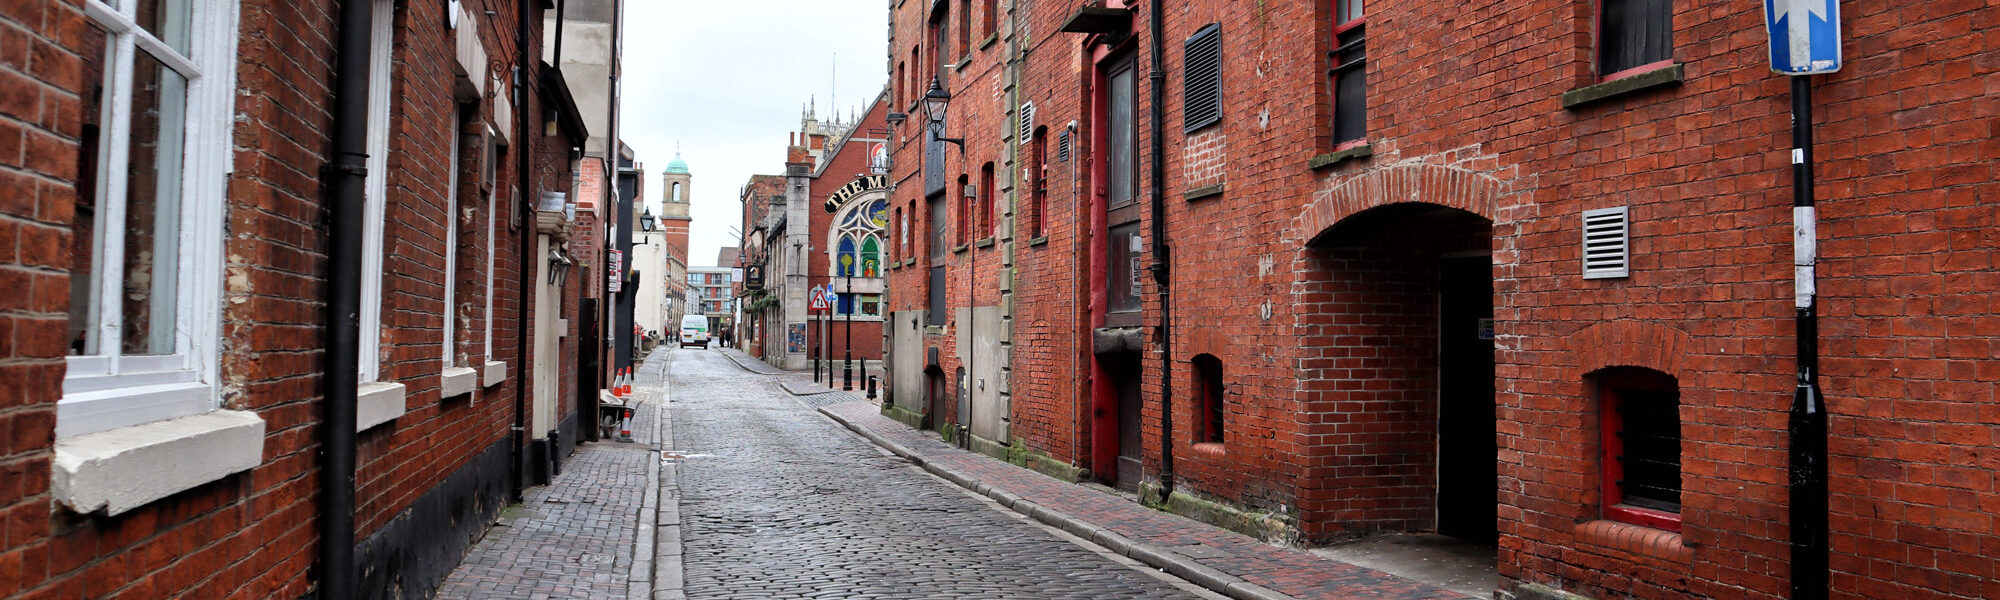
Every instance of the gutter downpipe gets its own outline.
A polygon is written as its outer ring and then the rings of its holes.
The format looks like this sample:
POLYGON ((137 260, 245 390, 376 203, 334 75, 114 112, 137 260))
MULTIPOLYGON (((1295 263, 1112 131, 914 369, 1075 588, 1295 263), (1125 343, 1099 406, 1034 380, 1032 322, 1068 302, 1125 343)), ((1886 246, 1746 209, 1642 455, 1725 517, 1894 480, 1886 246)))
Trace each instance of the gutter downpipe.
POLYGON ((518 295, 516 313, 516 366, 514 412, 510 432, 510 453, 509 480, 511 484, 511 503, 522 503, 525 480, 526 392, 531 380, 527 351, 531 343, 529 332, 533 321, 528 310, 531 290, 536 289, 535 249, 538 232, 532 217, 536 200, 529 173, 533 146, 529 137, 532 133, 527 126, 529 115, 526 104, 528 74, 523 66, 529 64, 528 43, 529 2, 517 2, 517 61, 515 67, 514 109, 517 146, 514 150, 517 171, 518 193, 531 197, 518 199, 518 204, 530 212, 527 225, 521 228, 518 295))
POLYGON ((326 175, 330 191, 328 256, 327 339, 324 380, 322 484, 326 489, 321 509, 318 575, 319 597, 324 600, 351 600, 354 596, 356 411, 359 371, 359 340, 366 169, 369 69, 373 12, 371 0, 342 0, 340 10, 332 132, 333 157, 326 175))
POLYGON ((1161 441, 1162 445, 1160 481, 1162 503, 1167 500, 1174 488, 1173 461, 1173 429, 1172 406, 1174 399, 1173 387, 1172 320, 1170 250, 1166 240, 1164 184, 1165 73, 1163 67, 1163 12, 1159 2, 1148 4, 1151 65, 1149 74, 1151 102, 1151 217, 1152 251, 1154 259, 1149 267, 1159 290, 1161 310, 1159 333, 1162 351, 1161 441))

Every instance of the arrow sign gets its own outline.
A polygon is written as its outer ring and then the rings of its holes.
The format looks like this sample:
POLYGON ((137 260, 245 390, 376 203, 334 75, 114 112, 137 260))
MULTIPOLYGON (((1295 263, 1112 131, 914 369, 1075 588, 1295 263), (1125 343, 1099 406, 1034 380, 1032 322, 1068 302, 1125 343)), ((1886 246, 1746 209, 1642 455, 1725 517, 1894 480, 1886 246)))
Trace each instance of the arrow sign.
POLYGON ((1766 23, 1770 41, 1771 63, 1773 71, 1787 75, 1806 75, 1837 72, 1842 64, 1838 0, 1765 0, 1766 23))

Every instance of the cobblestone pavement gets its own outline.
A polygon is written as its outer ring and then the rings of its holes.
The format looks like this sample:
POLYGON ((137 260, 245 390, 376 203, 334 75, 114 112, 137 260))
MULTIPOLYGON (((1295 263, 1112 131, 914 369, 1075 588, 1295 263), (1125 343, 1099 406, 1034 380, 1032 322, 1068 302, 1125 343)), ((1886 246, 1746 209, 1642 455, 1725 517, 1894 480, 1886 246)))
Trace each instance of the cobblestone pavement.
POLYGON ((686 597, 691 598, 1200 598, 1196 589, 1081 546, 915 469, 902 459, 886 455, 810 409, 778 384, 784 376, 753 375, 722 352, 671 353, 672 422, 675 449, 687 457, 678 464, 686 597))
POLYGON ((1133 543, 1152 547, 1137 554, 1168 552, 1158 563, 1176 562, 1207 573, 1208 579, 1242 581, 1297 598, 1427 600, 1470 599, 1460 594, 1366 568, 1325 559, 1300 550, 1277 546, 1237 533, 1145 507, 1126 499, 1079 485, 1065 483, 1033 471, 951 446, 936 436, 912 429, 880 414, 878 405, 864 400, 852 400, 823 408, 826 413, 912 453, 933 469, 951 472, 950 479, 989 494, 1017 499, 1016 508, 1025 501, 1070 518, 1065 527, 1099 528, 1133 543))
POLYGON ((640 368, 634 395, 642 402, 633 422, 634 444, 608 441, 581 445, 562 465, 562 472, 547 485, 531 488, 523 493, 523 503, 503 510, 500 522, 491 528, 441 586, 436 598, 469 600, 646 597, 652 554, 634 556, 647 493, 658 486, 654 437, 656 409, 663 393, 659 385, 666 367, 665 353, 656 353, 640 368), (632 577, 636 561, 639 577, 632 577))

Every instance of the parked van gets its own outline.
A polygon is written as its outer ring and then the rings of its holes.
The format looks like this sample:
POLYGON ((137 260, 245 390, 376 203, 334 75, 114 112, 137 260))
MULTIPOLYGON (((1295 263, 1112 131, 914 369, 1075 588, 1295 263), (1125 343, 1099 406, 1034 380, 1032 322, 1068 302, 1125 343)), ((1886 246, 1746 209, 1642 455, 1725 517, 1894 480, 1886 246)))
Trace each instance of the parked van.
POLYGON ((680 328, 680 347, 699 346, 704 349, 708 347, 710 337, 707 317, 700 315, 685 315, 682 320, 680 328))

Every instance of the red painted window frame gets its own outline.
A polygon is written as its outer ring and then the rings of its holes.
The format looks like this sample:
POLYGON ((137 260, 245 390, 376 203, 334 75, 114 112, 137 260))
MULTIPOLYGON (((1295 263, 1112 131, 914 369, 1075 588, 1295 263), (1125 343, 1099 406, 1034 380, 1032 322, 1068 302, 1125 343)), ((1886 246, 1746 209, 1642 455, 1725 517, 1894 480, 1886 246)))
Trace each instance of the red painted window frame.
POLYGON ((1030 238, 1039 238, 1045 234, 1044 228, 1047 194, 1047 127, 1037 127, 1033 132, 1030 173, 1029 182, 1031 192, 1028 218, 1030 238))
POLYGON ((956 237, 959 245, 969 245, 973 239, 972 235, 976 202, 976 195, 968 195, 964 193, 970 182, 970 176, 962 173, 958 179, 958 187, 956 191, 960 197, 958 204, 959 209, 956 221, 957 228, 956 237))
MULTIPOLYGON (((1605 17, 1604 0, 1593 0, 1593 24, 1592 71, 1597 72, 1603 65, 1603 33, 1605 29, 1605 17)), ((1599 73, 1598 82, 1606 82, 1624 78, 1672 66, 1674 62, 1670 56, 1668 59, 1640 65, 1607 74, 1599 73)))
POLYGON ((984 35, 991 36, 997 33, 998 13, 999 5, 997 0, 985 0, 982 7, 983 11, 982 22, 984 35))
POLYGON ((959 60, 963 60, 971 54, 971 28, 972 22, 971 18, 972 8, 970 1, 961 3, 958 22, 958 51, 957 56, 959 60))
MULTIPOLYGON (((1334 12, 1329 31, 1329 38, 1332 48, 1340 48, 1339 36, 1346 32, 1366 25, 1367 17, 1365 5, 1361 16, 1345 21, 1340 21, 1339 0, 1334 0, 1332 4, 1334 12)), ((1328 104, 1331 108, 1328 124, 1338 123, 1339 110, 1337 85, 1338 75, 1333 75, 1328 82, 1328 104)), ((1365 121, 1362 128, 1365 134, 1360 138, 1343 142, 1336 141, 1334 151, 1340 151, 1368 144, 1365 121)), ((1337 126, 1329 128, 1333 136, 1338 137, 1337 126)), ((1328 68, 1336 68, 1344 63, 1334 61, 1328 68)), ((1366 75, 1364 66, 1362 76, 1365 84, 1366 75)), ((1365 52, 1365 41, 1362 50, 1365 52)))
POLYGON ((1600 419, 1601 513, 1604 519, 1679 533, 1682 529, 1682 515, 1678 513, 1624 504, 1624 494, 1617 484, 1623 477, 1623 467, 1616 458, 1623 452, 1623 442, 1617 434, 1623 429, 1622 417, 1617 409, 1622 400, 1618 394, 1619 389, 1664 389, 1633 376, 1613 372, 1605 374, 1597 380, 1600 419))

